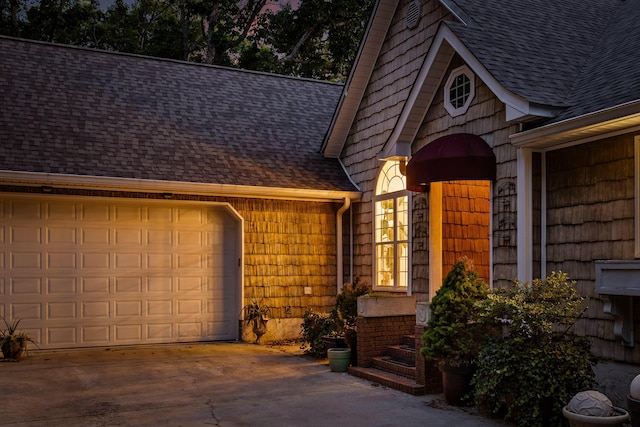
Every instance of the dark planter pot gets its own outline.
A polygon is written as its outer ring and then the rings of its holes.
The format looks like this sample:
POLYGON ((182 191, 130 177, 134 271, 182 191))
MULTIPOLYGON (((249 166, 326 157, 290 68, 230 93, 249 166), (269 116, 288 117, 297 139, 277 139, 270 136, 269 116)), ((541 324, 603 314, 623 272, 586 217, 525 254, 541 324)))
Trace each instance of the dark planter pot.
POLYGON ((472 389, 470 384, 475 370, 473 367, 454 367, 450 366, 443 362, 439 367, 442 374, 443 390, 445 399, 448 404, 458 406, 466 406, 472 404, 472 398, 470 398, 471 391, 472 389))
POLYGON ((349 330, 345 335, 345 341, 347 345, 351 350, 351 366, 357 366, 357 331, 353 330, 349 330))
POLYGON ((18 342, 6 342, 2 347, 2 354, 5 359, 14 360, 19 360, 23 353, 27 346, 18 342))
POLYGON ((327 350, 333 348, 346 348, 348 347, 344 337, 342 336, 328 336, 328 335, 322 337, 323 341, 324 341, 325 347, 327 350))
POLYGON ((640 399, 636 399, 628 395, 627 400, 628 407, 631 420, 631 427, 640 427, 640 399))

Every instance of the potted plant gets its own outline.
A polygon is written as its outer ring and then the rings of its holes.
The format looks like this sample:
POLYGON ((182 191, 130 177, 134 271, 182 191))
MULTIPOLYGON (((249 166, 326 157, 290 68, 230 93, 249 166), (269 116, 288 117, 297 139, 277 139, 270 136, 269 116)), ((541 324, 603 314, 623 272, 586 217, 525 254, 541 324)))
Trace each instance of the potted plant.
POLYGON ((368 283, 357 276, 352 283, 345 283, 340 293, 336 297, 335 309, 342 323, 342 334, 347 345, 351 350, 351 362, 354 366, 357 362, 357 319, 358 315, 357 308, 357 302, 358 298, 367 295, 371 293, 371 288, 368 283))
POLYGON ((518 426, 528 426, 567 425, 562 415, 562 408, 575 393, 590 388, 595 378, 593 370, 594 358, 591 353, 589 340, 573 333, 573 326, 584 311, 585 298, 578 295, 574 282, 569 280, 565 273, 553 272, 550 276, 527 283, 516 282, 513 288, 494 290, 480 306, 482 321, 503 328, 503 334, 494 337, 483 347, 478 359, 478 368, 473 379, 475 403, 492 414, 502 414, 507 419, 515 420, 518 426))
POLYGON ((5 324, 5 329, 0 332, 0 346, 4 358, 10 360, 19 360, 22 355, 27 349, 27 343, 30 342, 37 344, 27 333, 17 330, 21 319, 16 319, 12 322, 7 321, 3 316, 2 318, 5 324))
POLYGON ((346 283, 336 297, 336 302, 330 313, 318 313, 309 308, 303 316, 302 331, 302 337, 303 343, 301 347, 308 353, 317 358, 327 357, 327 350, 333 348, 350 348, 352 352, 352 361, 355 357, 357 338, 357 298, 370 293, 372 288, 357 276, 352 283, 346 283))
MULTIPOLYGON (((338 332, 342 330, 342 322, 334 309, 331 313, 323 313, 315 312, 309 308, 305 313, 303 317, 303 322, 301 326, 302 343, 301 348, 308 354, 316 358, 323 358, 327 356, 327 345, 325 341, 327 337, 336 336, 338 332)), ((346 348, 346 343, 342 345, 346 348)))
POLYGON ((456 262, 446 277, 442 286, 436 293, 430 304, 431 315, 422 338, 423 344, 420 353, 428 359, 437 361, 443 376, 443 387, 445 398, 448 403, 457 405, 465 403, 464 399, 471 389, 469 384, 474 371, 478 355, 487 338, 486 328, 475 320, 478 316, 476 306, 478 302, 487 298, 488 286, 480 278, 471 261, 465 257, 456 262))
POLYGON ((252 325, 252 331, 256 337, 255 343, 259 343, 260 338, 267 332, 267 323, 270 316, 271 308, 263 303, 263 301, 253 300, 243 308, 244 312, 244 319, 247 325, 252 325))

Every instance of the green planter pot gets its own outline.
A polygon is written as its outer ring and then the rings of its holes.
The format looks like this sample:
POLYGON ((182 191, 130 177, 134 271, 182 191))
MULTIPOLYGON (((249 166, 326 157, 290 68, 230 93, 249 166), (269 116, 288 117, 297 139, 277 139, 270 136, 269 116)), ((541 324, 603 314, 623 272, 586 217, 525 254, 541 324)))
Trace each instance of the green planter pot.
POLYGON ((350 364, 351 358, 351 350, 348 348, 331 348, 327 350, 328 359, 331 371, 336 372, 346 372, 350 364))

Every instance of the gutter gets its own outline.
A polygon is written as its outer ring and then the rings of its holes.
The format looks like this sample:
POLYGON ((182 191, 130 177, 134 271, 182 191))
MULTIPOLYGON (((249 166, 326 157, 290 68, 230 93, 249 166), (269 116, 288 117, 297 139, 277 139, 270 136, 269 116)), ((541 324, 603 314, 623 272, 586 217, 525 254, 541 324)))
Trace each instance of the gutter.
POLYGON ((343 279, 344 271, 343 264, 344 266, 343 253, 343 230, 342 217, 345 211, 350 208, 351 201, 349 198, 345 197, 343 206, 339 208, 336 214, 336 237, 337 247, 336 253, 337 275, 337 293, 341 292, 343 285, 344 280, 343 279))
POLYGON ((305 201, 326 202, 333 202, 346 199, 360 200, 362 194, 358 191, 322 190, 233 185, 209 183, 198 183, 152 180, 128 178, 121 178, 26 172, 4 171, 0 170, 0 185, 30 186, 48 186, 57 188, 102 190, 132 192, 144 192, 164 194, 185 194, 211 196, 220 196, 305 201))

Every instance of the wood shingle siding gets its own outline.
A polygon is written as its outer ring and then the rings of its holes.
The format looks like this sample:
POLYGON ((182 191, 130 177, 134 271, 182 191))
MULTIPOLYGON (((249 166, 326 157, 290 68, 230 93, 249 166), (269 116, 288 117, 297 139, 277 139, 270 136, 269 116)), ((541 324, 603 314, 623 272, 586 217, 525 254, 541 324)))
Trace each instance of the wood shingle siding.
MULTIPOLYGON (((593 338, 593 349, 596 356, 631 362, 640 360, 640 347, 628 348, 615 342, 612 317, 604 312, 604 299, 595 291, 595 261, 609 259, 634 260, 634 231, 635 227, 634 210, 634 133, 550 152, 546 154, 547 179, 547 271, 560 270, 568 273, 572 280, 576 280, 580 294, 589 297, 589 308, 577 326, 578 330, 593 338)), ((637 326, 640 319, 636 309, 635 322, 637 326)))

